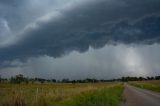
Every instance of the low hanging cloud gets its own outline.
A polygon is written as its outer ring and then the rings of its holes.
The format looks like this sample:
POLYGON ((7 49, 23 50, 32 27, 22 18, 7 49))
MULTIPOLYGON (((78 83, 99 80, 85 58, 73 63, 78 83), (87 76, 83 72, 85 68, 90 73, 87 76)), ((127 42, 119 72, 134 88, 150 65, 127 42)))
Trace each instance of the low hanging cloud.
POLYGON ((1 68, 0 73, 3 77, 10 77, 18 74, 22 74, 29 77, 40 77, 50 79, 54 78, 59 79, 67 78, 72 79, 83 79, 87 78, 106 79, 118 78, 124 76, 152 76, 159 75, 160 61, 160 56, 159 58, 160 50, 160 46, 159 44, 155 44, 146 46, 147 45, 135 46, 135 47, 127 45, 121 44, 120 44, 116 46, 111 45, 107 45, 100 49, 95 49, 91 48, 90 47, 88 51, 84 53, 80 53, 76 51, 74 51, 68 55, 62 58, 55 58, 48 56, 43 56, 36 58, 29 58, 26 62, 22 62, 18 60, 15 60, 11 62, 9 67, 6 62, 6 67, 1 68), (153 55, 150 54, 155 54, 153 55))
MULTIPOLYGON (((133 1, 135 0, 102 0, 98 1, 94 0, 88 0, 88 2, 76 2, 71 5, 64 8, 59 9, 55 12, 44 12, 44 17, 38 20, 36 20, 32 23, 26 23, 32 21, 26 20, 21 20, 24 25, 18 24, 18 28, 24 26, 21 33, 17 37, 21 37, 17 40, 11 42, 15 42, 8 46, 0 47, 0 56, 1 62, 6 61, 17 59, 24 60, 31 57, 36 57, 46 55, 53 57, 60 57, 67 54, 74 50, 81 52, 84 52, 88 50, 90 46, 93 48, 101 48, 107 44, 112 45, 116 45, 120 43, 127 44, 142 44, 146 45, 150 44, 159 43, 160 39, 160 15, 159 17, 160 11, 160 0, 133 1)), ((17 25, 9 19, 11 18, 9 14, 7 20, 12 23, 11 28, 17 25)), ((13 28, 13 33, 18 30, 13 28)), ((26 14, 22 10, 20 13, 26 14)), ((38 14, 34 17, 37 17, 41 14, 38 14)), ((18 16, 24 16, 19 14, 18 14, 18 16)), ((1 1, 1 5, 3 5, 1 1)), ((7 4, 7 2, 3 2, 7 4)), ((28 7, 31 5, 27 5, 28 7)), ((46 7, 46 11, 48 10, 46 7)))

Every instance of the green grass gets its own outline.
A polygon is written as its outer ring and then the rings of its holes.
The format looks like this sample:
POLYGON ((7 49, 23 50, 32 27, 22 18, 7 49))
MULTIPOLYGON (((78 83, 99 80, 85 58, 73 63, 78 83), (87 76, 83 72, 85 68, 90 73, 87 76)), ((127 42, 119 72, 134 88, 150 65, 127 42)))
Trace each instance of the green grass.
POLYGON ((123 87, 120 85, 118 86, 107 88, 105 88, 98 90, 84 93, 71 99, 72 100, 67 100, 62 103, 61 106, 119 106, 121 100, 121 96, 123 91, 123 87))
POLYGON ((150 90, 158 92, 160 92, 160 80, 154 80, 150 81, 137 81, 129 82, 129 84, 130 84, 137 87, 150 90))
POLYGON ((123 90, 123 85, 120 83, 115 82, 111 83, 97 83, 93 84, 89 83, 81 84, 65 84, 60 83, 50 84, 16 84, 0 84, 0 106, 105 106, 118 106, 121 99, 121 95, 123 90))

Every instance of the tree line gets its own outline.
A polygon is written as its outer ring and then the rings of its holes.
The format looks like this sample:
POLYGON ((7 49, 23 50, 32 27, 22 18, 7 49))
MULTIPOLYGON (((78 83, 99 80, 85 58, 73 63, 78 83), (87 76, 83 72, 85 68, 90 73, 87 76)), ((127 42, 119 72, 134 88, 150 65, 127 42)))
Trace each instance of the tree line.
POLYGON ((28 84, 29 83, 57 83, 55 82, 62 83, 74 83, 72 84, 77 83, 92 83, 103 82, 107 82, 120 81, 124 82, 131 81, 137 81, 152 80, 160 80, 160 76, 148 77, 150 76, 146 77, 130 77, 130 76, 118 78, 119 79, 113 79, 107 80, 103 79, 99 80, 100 79, 94 79, 88 78, 81 80, 76 80, 64 79, 60 80, 52 79, 36 78, 28 78, 23 76, 25 75, 19 74, 15 76, 8 79, 3 78, 2 79, 0 75, 0 83, 6 82, 7 83, 12 83, 17 84, 24 83, 28 84))

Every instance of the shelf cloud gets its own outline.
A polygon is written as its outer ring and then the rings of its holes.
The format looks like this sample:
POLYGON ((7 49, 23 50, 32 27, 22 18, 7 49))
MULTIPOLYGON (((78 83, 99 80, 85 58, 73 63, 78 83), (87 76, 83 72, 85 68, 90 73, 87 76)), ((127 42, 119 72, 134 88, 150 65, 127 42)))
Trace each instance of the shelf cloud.
POLYGON ((160 40, 160 0, 147 0, 143 1, 127 0, 71 0, 68 1, 64 0, 26 0, 1 0, 0 3, 0 58, 0 67, 4 67, 11 66, 13 61, 18 60, 22 62, 26 62, 29 58, 37 58, 47 56, 54 58, 62 58, 74 51, 77 51, 81 53, 87 52, 90 48, 97 49, 105 47, 106 45, 110 45, 115 46, 123 44, 128 46, 132 46, 149 45, 159 44, 160 40))

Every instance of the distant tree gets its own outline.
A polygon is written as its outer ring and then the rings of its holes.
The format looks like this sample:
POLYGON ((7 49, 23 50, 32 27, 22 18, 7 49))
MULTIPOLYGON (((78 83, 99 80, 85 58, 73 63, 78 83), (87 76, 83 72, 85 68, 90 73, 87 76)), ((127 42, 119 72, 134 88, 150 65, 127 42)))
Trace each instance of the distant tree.
POLYGON ((0 84, 2 81, 1 75, 0 74, 0 84))
POLYGON ((74 84, 78 81, 75 80, 72 80, 71 83, 74 84))
POLYGON ((139 79, 137 77, 133 77, 135 82, 136 81, 139 79))
POLYGON ((155 76, 155 80, 160 80, 160 76, 155 76))
POLYGON ((145 79, 143 77, 139 77, 138 80, 141 81, 145 79))
POLYGON ((150 80, 154 80, 154 77, 149 77, 149 76, 145 79, 150 80))
MULTIPOLYGON (((133 77, 127 76, 129 77, 123 77, 120 79, 116 79, 118 80, 114 79, 117 81, 121 81, 125 82, 130 81, 139 81, 146 80, 146 79, 142 77, 136 78, 138 77, 133 77)), ((148 77, 148 79, 155 79, 152 77, 148 77)))
POLYGON ((28 80, 28 79, 23 76, 22 74, 19 74, 14 77, 11 77, 10 82, 13 83, 19 84, 23 82, 26 82, 27 84, 28 80))
POLYGON ((43 84, 46 80, 41 78, 39 78, 38 81, 43 84))
POLYGON ((17 83, 25 82, 24 81, 25 79, 22 74, 18 74, 20 75, 16 75, 16 79, 17 83))
POLYGON ((50 79, 46 79, 46 80, 48 83, 52 81, 50 79))
POLYGON ((84 82, 95 83, 99 81, 96 79, 92 79, 88 78, 84 80, 84 82))
POLYGON ((69 79, 62 79, 62 82, 65 83, 69 83, 70 82, 69 79))
POLYGON ((52 79, 52 82, 56 82, 56 79, 52 79))
POLYGON ((126 82, 128 81, 126 77, 122 77, 121 80, 121 81, 126 82))
POLYGON ((35 81, 37 81, 41 83, 43 83, 47 80, 45 79, 39 78, 35 78, 35 81))

